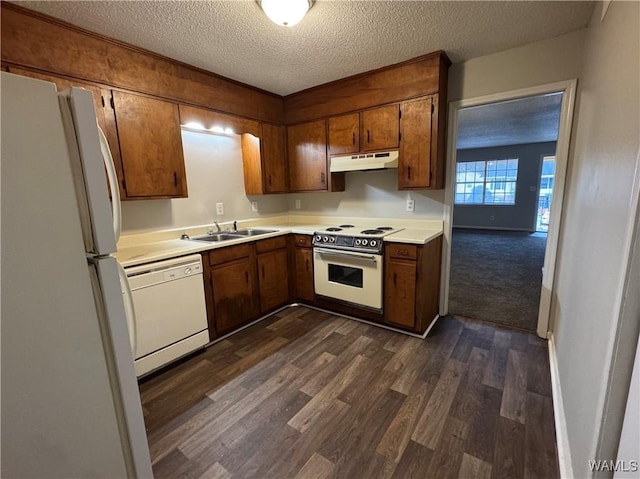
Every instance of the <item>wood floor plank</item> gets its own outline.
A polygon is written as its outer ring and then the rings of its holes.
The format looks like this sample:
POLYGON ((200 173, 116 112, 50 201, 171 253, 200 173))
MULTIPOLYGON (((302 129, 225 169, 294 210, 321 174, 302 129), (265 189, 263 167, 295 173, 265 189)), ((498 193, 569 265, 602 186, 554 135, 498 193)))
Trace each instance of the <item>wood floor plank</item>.
POLYGON ((533 336, 469 319, 440 318, 425 341, 300 306, 281 312, 224 340, 218 350, 215 346, 141 382, 144 415, 149 422, 148 435, 155 477, 205 477, 280 479, 300 477, 333 477, 339 479, 438 478, 495 477, 558 478, 552 398, 543 393, 550 393, 546 343, 533 336))
POLYGON ((461 372, 461 364, 457 361, 451 360, 448 361, 435 389, 431 395, 427 404, 417 424, 411 437, 412 440, 431 449, 435 449, 441 434, 452 403, 459 385, 461 372))
POLYGON ((397 463, 399 462, 410 440, 417 422, 417 419, 423 408, 430 394, 430 390, 425 383, 420 382, 415 384, 411 390, 411 394, 407 397, 400 410, 386 431, 382 439, 376 449, 377 453, 397 463))
POLYGON ((526 354, 522 352, 513 350, 509 350, 505 380, 500 413, 502 416, 524 424, 526 415, 525 413, 527 394, 527 377, 526 354))
MULTIPOLYGON (((347 366, 337 374, 333 380, 316 393, 312 400, 290 420, 287 424, 291 427, 303 433, 316 421, 319 420, 326 410, 336 399, 345 387, 357 376, 358 372, 366 367, 366 358, 358 354, 347 366)), ((303 386, 300 390, 307 394, 303 386)))
POLYGON ((530 392, 527 394, 525 438, 525 471, 524 478, 529 479, 543 479, 549 477, 557 477, 559 473, 555 443, 548 439, 555 436, 555 431, 553 425, 553 406, 551 398, 530 392))
POLYGON ((200 476, 200 479, 230 479, 231 475, 223 466, 216 462, 200 476))
POLYGON ((527 390, 531 392, 539 394, 548 397, 552 397, 551 384, 551 379, 547 344, 540 339, 541 343, 529 344, 527 351, 527 390))
POLYGON ((438 479, 456 479, 459 471, 466 441, 468 437, 468 424, 452 416, 447 416, 441 437, 436 447, 429 466, 429 471, 437 471, 438 479))
POLYGON ((496 441, 499 417, 502 398, 502 391, 494 388, 482 385, 480 388, 478 405, 476 410, 472 419, 470 435, 466 447, 466 452, 488 463, 493 463, 496 441))
POLYGON ((192 457, 198 454, 202 449, 206 448, 208 443, 212 440, 220 436, 237 421, 241 419, 253 409, 281 387, 292 380, 299 373, 300 369, 292 365, 286 365, 273 377, 256 389, 245 396, 226 410, 225 414, 219 415, 178 446, 181 451, 188 457, 192 457))
POLYGON ((494 453, 492 472, 492 479, 505 479, 520 478, 524 477, 525 467, 525 429, 524 425, 516 421, 500 416, 498 419, 498 428, 494 453))
MULTIPOLYGON (((397 467, 394 472, 393 479, 424 479, 429 477, 429 467, 434 451, 413 441, 410 441, 397 467)), ((436 477, 435 471, 431 471, 431 474, 436 477)))
POLYGON ((499 389, 502 389, 504 385, 510 341, 510 334, 503 330, 496 330, 494 337, 494 341, 489 356, 489 363, 486 370, 483 384, 499 389))
POLYGON ((491 479, 491 471, 492 467, 490 463, 488 463, 466 453, 464 453, 458 476, 458 479, 491 479))
POLYGON ((361 335, 347 348, 323 371, 319 374, 315 376, 302 387, 301 391, 313 397, 328 384, 332 381, 339 372, 357 356, 360 356, 360 360, 366 360, 366 358, 360 354, 372 340, 361 335))
POLYGON ((310 459, 296 475, 294 479, 326 479, 332 477, 335 466, 332 462, 315 452, 310 459))

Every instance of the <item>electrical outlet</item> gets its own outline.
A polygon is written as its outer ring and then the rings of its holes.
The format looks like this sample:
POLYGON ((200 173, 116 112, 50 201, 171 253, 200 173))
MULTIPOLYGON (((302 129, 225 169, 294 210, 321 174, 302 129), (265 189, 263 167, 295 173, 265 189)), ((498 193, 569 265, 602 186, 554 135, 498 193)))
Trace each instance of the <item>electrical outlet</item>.
POLYGON ((218 203, 216 203, 216 214, 219 215, 223 215, 224 213, 224 207, 222 202, 218 203))
POLYGON ((258 212, 258 202, 256 201, 251 201, 251 204, 252 212, 258 212))
POLYGON ((495 220, 495 216, 494 215, 490 215, 489 217, 490 221, 494 221, 495 220))
POLYGON ((407 199, 406 202, 406 211, 409 212, 414 212, 415 206, 415 200, 411 199, 407 199))
POLYGON ((295 202, 295 209, 301 209, 301 201, 300 199, 296 199, 295 202))

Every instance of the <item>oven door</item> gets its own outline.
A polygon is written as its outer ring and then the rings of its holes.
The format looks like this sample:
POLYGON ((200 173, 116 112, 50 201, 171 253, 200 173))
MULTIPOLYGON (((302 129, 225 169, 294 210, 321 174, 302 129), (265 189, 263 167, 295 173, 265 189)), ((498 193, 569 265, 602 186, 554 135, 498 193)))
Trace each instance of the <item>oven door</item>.
POLYGON ((314 248, 314 285, 316 294, 364 306, 378 310, 382 310, 383 268, 381 255, 334 250, 319 248, 314 248))

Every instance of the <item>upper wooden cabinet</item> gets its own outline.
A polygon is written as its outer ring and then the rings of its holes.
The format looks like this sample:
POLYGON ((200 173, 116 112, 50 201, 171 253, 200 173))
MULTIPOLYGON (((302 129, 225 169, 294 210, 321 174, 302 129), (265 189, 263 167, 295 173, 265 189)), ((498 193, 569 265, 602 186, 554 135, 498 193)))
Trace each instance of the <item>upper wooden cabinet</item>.
POLYGON ((294 192, 305 191, 319 191, 328 189, 327 168, 327 144, 325 120, 320 120, 288 127, 287 133, 288 139, 288 151, 290 182, 290 191, 294 192))
POLYGON ((330 118, 328 120, 329 152, 332 155, 355 153, 359 151, 360 134, 359 121, 359 113, 354 113, 330 118))
POLYGON ((402 115, 400 120, 401 132, 400 151, 398 169, 398 181, 399 189, 431 189, 444 188, 444 139, 438 142, 439 128, 444 128, 438 121, 438 95, 433 95, 428 97, 401 103, 401 111, 402 115))
POLYGON ((288 180, 285 141, 285 127, 278 125, 263 123, 261 127, 260 139, 249 133, 242 134, 242 148, 245 191, 247 195, 258 195, 274 193, 286 193, 288 189, 288 180))
POLYGON ((11 73, 51 82, 57 86, 58 90, 62 90, 73 87, 80 87, 88 90, 93 94, 94 107, 96 111, 97 122, 107 138, 115 165, 119 183, 119 189, 121 198, 126 199, 126 191, 124 188, 123 175, 119 144, 113 116, 106 108, 105 97, 110 98, 110 91, 102 90, 99 86, 88 83, 33 71, 12 66, 7 69, 11 73))
POLYGON ((366 110, 360 113, 360 127, 361 151, 368 151, 388 149, 398 147, 399 139, 399 105, 395 104, 382 107, 366 110))
POLYGON ((121 154, 126 194, 128 198, 162 198, 187 197, 187 187, 178 108, 176 104, 145 96, 113 91, 112 95, 121 154))

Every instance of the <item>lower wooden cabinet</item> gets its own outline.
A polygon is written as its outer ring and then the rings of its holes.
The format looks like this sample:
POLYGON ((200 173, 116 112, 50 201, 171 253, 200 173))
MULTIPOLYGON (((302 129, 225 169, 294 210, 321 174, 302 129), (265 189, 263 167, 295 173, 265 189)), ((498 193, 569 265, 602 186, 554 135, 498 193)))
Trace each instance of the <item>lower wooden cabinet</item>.
POLYGON ((423 245, 415 245, 400 243, 389 243, 385 245, 384 321, 391 325, 398 326, 422 334, 438 313, 439 303, 442 244, 442 235, 423 245))
POLYGON ((285 247, 276 250, 258 254, 257 260, 260 306, 260 313, 262 314, 275 309, 284 305, 290 300, 288 278, 288 254, 285 242, 285 247))
POLYGON ((313 303, 315 299, 314 286, 313 253, 311 242, 311 236, 303 235, 293 235, 293 250, 294 272, 295 295, 296 299, 309 303, 313 303))

